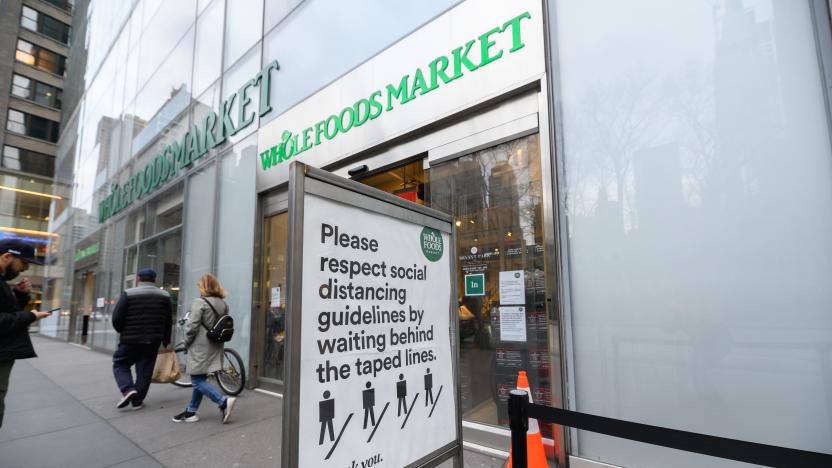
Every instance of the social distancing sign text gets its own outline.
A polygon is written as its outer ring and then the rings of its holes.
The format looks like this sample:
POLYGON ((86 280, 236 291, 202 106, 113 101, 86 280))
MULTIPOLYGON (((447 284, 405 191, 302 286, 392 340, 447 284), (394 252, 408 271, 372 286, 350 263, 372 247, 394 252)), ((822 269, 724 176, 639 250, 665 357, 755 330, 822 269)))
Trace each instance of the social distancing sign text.
MULTIPOLYGON (((405 467, 442 453, 459 440, 454 341, 451 317, 453 290, 450 222, 444 233, 435 219, 430 226, 413 221, 423 215, 402 219, 349 201, 370 199, 355 192, 341 200, 304 192, 302 205, 302 248, 291 253, 302 257, 300 324, 291 339, 299 339, 296 372, 296 403, 298 452, 297 467, 405 467)), ((391 205, 392 214, 406 209, 391 205)))

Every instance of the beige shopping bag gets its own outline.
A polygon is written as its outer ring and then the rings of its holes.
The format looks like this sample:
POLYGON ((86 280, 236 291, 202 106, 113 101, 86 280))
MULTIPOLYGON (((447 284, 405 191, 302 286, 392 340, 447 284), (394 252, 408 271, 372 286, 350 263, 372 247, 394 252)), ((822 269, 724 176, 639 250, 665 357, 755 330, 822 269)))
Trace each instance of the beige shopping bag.
POLYGON ((161 349, 157 356, 153 372, 152 379, 152 383, 170 383, 176 380, 180 377, 180 373, 179 364, 176 357, 176 354, 173 349, 161 349))

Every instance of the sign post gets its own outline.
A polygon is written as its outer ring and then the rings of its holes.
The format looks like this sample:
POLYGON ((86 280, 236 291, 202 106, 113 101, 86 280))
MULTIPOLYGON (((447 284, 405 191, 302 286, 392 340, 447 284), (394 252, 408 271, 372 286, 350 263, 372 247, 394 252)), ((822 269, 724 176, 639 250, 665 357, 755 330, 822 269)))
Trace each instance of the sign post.
POLYGON ((282 466, 355 468, 372 467, 433 467, 450 458, 461 467, 462 441, 457 369, 458 355, 458 317, 455 286, 455 228, 451 216, 296 162, 290 174, 287 345, 289 352, 285 380, 282 466))

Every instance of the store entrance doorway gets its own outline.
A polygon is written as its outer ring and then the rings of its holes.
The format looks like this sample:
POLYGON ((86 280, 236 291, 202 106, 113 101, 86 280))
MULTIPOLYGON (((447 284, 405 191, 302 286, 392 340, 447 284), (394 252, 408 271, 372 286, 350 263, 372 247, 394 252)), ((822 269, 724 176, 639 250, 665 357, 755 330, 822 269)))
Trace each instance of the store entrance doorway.
POLYGON ((263 323, 261 330, 263 343, 258 376, 262 382, 270 384, 276 387, 282 385, 283 381, 284 346, 286 335, 286 247, 289 230, 289 213, 285 211, 266 218, 265 226, 262 263, 263 267, 263 286, 261 290, 261 316, 263 323))
MULTIPOLYGON (((516 386, 518 372, 525 369, 531 382, 535 401, 552 405, 558 400, 559 368, 554 352, 558 344, 551 319, 554 315, 549 299, 557 294, 554 290, 546 291, 547 255, 554 255, 553 248, 544 242, 543 187, 539 134, 532 133, 468 152, 428 165, 423 158, 354 178, 362 183, 453 215, 457 231, 457 283, 459 314, 460 361, 459 366, 461 401, 465 427, 470 428, 476 425, 506 427, 508 423, 507 393, 516 386), (512 330, 502 327, 504 323, 514 323, 512 330)), ((542 428, 545 437, 552 438, 552 426, 542 428)))
POLYGON ((69 337, 70 341, 86 345, 92 329, 92 321, 98 317, 95 308, 95 292, 96 276, 93 270, 77 270, 74 275, 75 280, 74 282, 71 308, 70 312, 69 337))
POLYGON ((285 355, 284 351, 286 318, 287 250, 288 234, 288 213, 282 205, 280 212, 267 214, 263 222, 262 251, 260 266, 260 288, 254 312, 254 318, 252 359, 255 369, 255 383, 258 387, 282 393, 285 355))

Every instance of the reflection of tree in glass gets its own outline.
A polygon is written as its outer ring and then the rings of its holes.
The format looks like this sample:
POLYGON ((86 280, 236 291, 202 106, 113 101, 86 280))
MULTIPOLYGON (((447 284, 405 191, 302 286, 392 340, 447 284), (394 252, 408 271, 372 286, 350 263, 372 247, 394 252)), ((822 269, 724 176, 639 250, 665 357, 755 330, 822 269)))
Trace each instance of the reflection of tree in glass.
POLYGON ((581 97, 579 105, 569 106, 580 111, 570 123, 575 126, 564 133, 574 136, 566 143, 569 153, 589 153, 589 156, 575 155, 571 158, 586 161, 585 165, 570 165, 569 183, 571 196, 568 201, 571 212, 585 216, 591 215, 602 201, 610 201, 618 203, 627 229, 635 225, 633 199, 626 189, 632 185, 632 153, 638 149, 651 146, 663 132, 666 124, 659 119, 663 104, 662 95, 652 78, 644 76, 630 76, 614 82, 594 84, 581 97), (582 187, 574 186, 577 181, 582 187))

